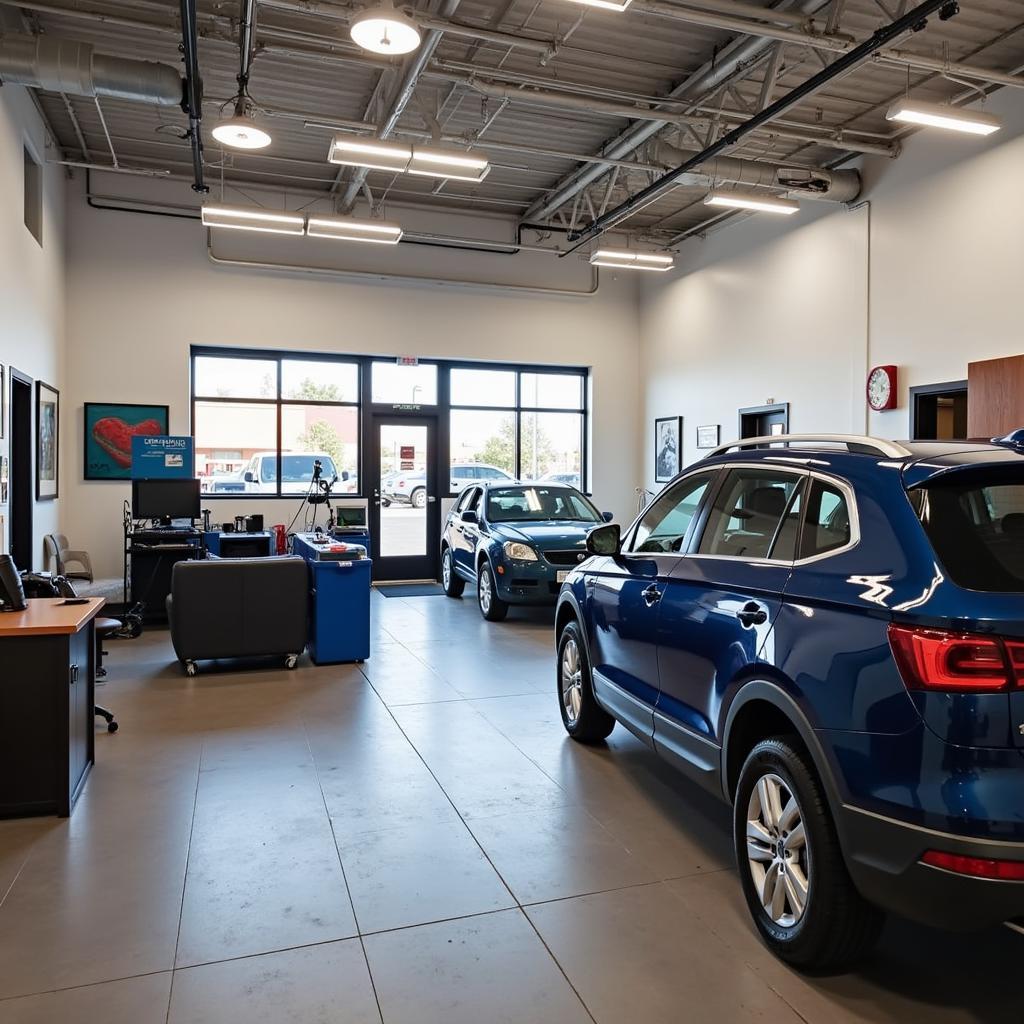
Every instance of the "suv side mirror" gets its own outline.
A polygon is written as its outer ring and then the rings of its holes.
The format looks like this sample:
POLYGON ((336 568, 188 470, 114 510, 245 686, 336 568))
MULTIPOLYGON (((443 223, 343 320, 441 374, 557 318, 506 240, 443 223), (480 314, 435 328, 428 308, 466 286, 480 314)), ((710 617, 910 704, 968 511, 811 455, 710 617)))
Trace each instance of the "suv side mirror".
POLYGON ((478 516, 476 510, 466 510, 461 513, 461 518, 463 522, 474 524, 478 524, 478 516))
POLYGON ((244 481, 249 483, 255 482, 254 474, 250 471, 246 471, 244 475, 244 481))
POLYGON ((614 555, 618 554, 621 542, 620 527, 616 524, 595 527, 586 535, 586 549, 589 554, 598 555, 614 555))
POLYGON ((605 523, 611 523, 614 518, 614 513, 606 511, 602 513, 602 518, 605 523))

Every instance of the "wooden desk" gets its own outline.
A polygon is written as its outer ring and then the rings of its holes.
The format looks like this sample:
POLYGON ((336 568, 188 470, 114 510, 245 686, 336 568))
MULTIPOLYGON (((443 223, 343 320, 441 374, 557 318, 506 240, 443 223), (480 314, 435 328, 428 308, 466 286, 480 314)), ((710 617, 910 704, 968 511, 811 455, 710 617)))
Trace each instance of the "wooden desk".
POLYGON ((45 814, 68 816, 83 787, 94 760, 95 619, 105 600, 91 597, 86 604, 65 605, 62 598, 30 599, 26 611, 0 613, 0 817, 20 817, 45 814))

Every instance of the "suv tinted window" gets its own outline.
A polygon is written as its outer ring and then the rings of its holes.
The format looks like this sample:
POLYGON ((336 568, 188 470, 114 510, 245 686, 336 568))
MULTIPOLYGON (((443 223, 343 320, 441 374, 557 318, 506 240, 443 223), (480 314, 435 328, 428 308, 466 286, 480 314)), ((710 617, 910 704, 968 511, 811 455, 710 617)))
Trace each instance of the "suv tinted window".
POLYGON ((714 471, 687 477, 672 486, 653 502, 638 524, 630 549, 634 552, 646 552, 669 553, 680 551, 688 529, 714 476, 714 471))
POLYGON ((923 487, 915 505, 940 562, 955 583, 968 589, 989 592, 1024 593, 1024 476, 1018 473, 994 476, 990 473, 982 480, 974 473, 962 477, 958 474, 923 487))
POLYGON ((809 558, 845 546, 851 540, 851 523, 850 510, 845 495, 837 486, 818 479, 813 479, 807 503, 807 513, 800 539, 799 558, 809 558))
MULTIPOLYGON (((773 470, 735 469, 730 471, 714 502, 697 553, 720 555, 750 559, 768 557, 784 519, 790 512, 791 501, 803 478, 773 470)), ((781 552, 774 557, 785 557, 781 552)))

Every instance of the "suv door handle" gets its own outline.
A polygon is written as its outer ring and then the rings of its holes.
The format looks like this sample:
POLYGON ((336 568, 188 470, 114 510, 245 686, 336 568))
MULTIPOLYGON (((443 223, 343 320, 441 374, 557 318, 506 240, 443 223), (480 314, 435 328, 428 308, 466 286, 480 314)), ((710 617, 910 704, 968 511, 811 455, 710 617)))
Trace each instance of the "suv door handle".
POLYGON ((735 612, 736 616, 744 626, 749 628, 758 625, 764 624, 768 618, 768 614, 766 610, 754 601, 750 601, 740 609, 735 612))
POLYGON ((662 593, 655 584, 652 584, 642 592, 642 596, 645 603, 649 608, 657 604, 661 598, 662 593))

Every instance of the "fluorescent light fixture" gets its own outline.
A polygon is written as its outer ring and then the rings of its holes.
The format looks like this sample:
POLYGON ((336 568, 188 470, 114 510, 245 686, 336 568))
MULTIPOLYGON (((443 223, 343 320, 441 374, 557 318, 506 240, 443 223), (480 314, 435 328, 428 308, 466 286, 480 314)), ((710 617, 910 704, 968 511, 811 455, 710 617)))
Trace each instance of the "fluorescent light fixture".
POLYGON ((490 167, 488 160, 471 152, 445 151, 425 149, 414 146, 412 159, 407 170, 411 174, 474 182, 479 182, 489 173, 490 167))
POLYGON ((332 141, 328 159, 334 164, 365 167, 372 169, 474 182, 482 181, 490 169, 488 160, 472 151, 438 150, 375 140, 368 140, 337 135, 332 141))
POLYGON ((350 36, 357 45, 370 52, 387 55, 402 55, 413 51, 419 47, 421 40, 420 31, 412 20, 395 9, 390 2, 367 9, 354 18, 350 25, 350 36))
POLYGON ((591 265, 622 269, 653 271, 658 272, 666 272, 674 267, 674 258, 669 255, 647 252, 640 252, 628 250, 598 249, 591 254, 589 261, 591 265))
POLYGON ((330 238, 335 240, 384 244, 397 244, 402 237, 403 231, 399 224, 376 220, 363 220, 349 217, 312 215, 308 218, 307 234, 312 237, 330 238))
POLYGON ((339 135, 333 139, 328 158, 331 163, 348 166, 357 166, 388 171, 405 172, 413 155, 412 147, 374 140, 366 141, 339 135))
POLYGON ((302 215, 281 211, 273 211, 250 207, 240 207, 215 204, 204 204, 201 213, 202 223, 208 227, 222 228, 294 235, 302 235, 305 230, 305 219, 302 215))
POLYGON ((905 97, 891 106, 886 115, 886 120, 939 128, 971 134, 985 136, 993 133, 1002 127, 1000 120, 992 115, 968 108, 959 108, 943 104, 927 102, 905 97))
POLYGON ((236 115, 217 122, 212 131, 213 138, 224 145, 233 148, 245 150, 253 150, 266 148, 272 141, 269 133, 258 126, 252 118, 244 114, 236 115))
POLYGON ((574 0, 572 1, 583 5, 596 7, 619 12, 625 11, 629 7, 632 0, 574 0))
POLYGON ((749 210, 785 215, 791 215, 799 211, 799 205, 796 201, 769 195, 762 195, 757 193, 736 191, 713 191, 706 196, 703 202, 707 205, 749 210))

